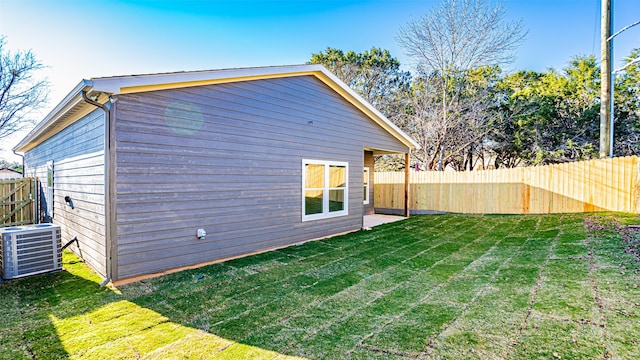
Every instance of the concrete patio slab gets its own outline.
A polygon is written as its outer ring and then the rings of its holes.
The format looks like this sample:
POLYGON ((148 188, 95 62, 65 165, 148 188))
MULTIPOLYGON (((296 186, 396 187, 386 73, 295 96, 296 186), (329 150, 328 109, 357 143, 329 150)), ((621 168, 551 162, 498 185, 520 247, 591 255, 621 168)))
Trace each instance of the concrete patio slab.
POLYGON ((388 215, 378 214, 374 214, 372 215, 365 215, 363 218, 363 228, 371 228, 380 225, 384 224, 399 221, 407 218, 402 216, 388 215))

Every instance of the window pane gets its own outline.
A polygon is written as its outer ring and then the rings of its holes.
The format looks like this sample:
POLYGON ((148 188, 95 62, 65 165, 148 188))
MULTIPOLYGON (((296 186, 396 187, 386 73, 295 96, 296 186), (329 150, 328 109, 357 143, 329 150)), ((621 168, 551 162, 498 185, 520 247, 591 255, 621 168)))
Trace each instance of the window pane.
POLYGON ((330 212, 341 211, 345 209, 345 202, 344 195, 345 191, 342 189, 338 190, 330 190, 329 193, 329 210, 330 212))
POLYGON ((51 162, 47 164, 47 185, 48 187, 52 187, 53 185, 53 165, 51 162))
POLYGON ((363 172, 363 176, 364 184, 369 184, 369 173, 368 169, 365 169, 364 174, 363 172))
POLYGON ((307 215, 323 213, 323 190, 306 190, 305 193, 305 215, 307 215))
POLYGON ((330 183, 329 187, 332 188, 346 187, 346 166, 335 166, 331 165, 330 168, 330 183))
POLYGON ((368 186, 366 185, 364 185, 364 195, 363 200, 366 201, 367 201, 368 197, 368 186))
POLYGON ((324 165, 320 164, 305 164, 306 177, 306 181, 305 188, 324 188, 324 165))

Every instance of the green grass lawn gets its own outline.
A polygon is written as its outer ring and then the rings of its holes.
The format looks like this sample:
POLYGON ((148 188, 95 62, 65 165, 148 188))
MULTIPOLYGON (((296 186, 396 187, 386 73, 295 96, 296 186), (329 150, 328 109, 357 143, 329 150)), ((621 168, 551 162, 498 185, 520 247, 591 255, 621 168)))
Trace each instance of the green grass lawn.
POLYGON ((42 359, 65 358, 112 359, 244 358, 273 359, 302 358, 325 359, 477 358, 540 359, 640 359, 640 265, 632 255, 624 252, 625 244, 638 240, 616 224, 638 223, 638 217, 624 214, 574 215, 496 216, 440 215, 419 216, 355 233, 134 283, 114 289, 99 288, 100 279, 70 253, 63 256, 67 271, 0 283, 0 359, 42 359))

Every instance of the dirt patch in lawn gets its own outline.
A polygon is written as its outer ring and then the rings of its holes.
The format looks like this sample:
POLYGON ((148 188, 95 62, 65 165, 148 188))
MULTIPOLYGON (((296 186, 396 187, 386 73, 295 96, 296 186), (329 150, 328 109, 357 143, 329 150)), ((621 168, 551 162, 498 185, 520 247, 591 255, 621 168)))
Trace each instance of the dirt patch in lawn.
POLYGON ((603 216, 593 216, 585 217, 584 222, 586 227, 590 234, 611 232, 609 233, 617 233, 621 242, 623 252, 632 256, 633 260, 626 256, 617 256, 616 258, 620 259, 620 265, 625 268, 632 270, 637 273, 640 273, 640 225, 622 225, 616 217, 605 219, 603 216))
POLYGON ((625 252, 634 256, 636 260, 640 263, 640 225, 631 225, 623 228, 621 232, 622 236, 622 240, 625 246, 625 252))

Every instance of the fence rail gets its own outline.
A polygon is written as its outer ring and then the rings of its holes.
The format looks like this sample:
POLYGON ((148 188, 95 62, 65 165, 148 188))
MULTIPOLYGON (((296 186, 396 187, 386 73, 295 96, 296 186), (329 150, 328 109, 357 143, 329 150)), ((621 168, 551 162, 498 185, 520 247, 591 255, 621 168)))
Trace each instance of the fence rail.
MULTIPOLYGON (((412 210, 427 210, 464 213, 506 213, 511 214, 607 211, 617 211, 633 213, 640 213, 638 157, 613 158, 535 167, 465 172, 410 172, 410 206, 412 210)), ((404 182, 404 172, 377 172, 374 178, 374 203, 376 208, 386 208, 399 209, 404 200, 403 186, 404 182)))
POLYGON ((17 178, 13 179, 0 179, 0 227, 4 227, 30 224, 34 223, 35 215, 35 178, 17 178))

